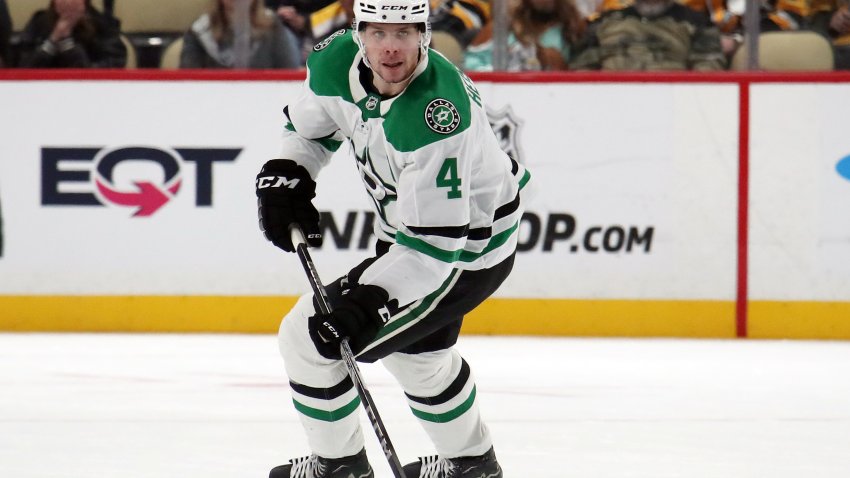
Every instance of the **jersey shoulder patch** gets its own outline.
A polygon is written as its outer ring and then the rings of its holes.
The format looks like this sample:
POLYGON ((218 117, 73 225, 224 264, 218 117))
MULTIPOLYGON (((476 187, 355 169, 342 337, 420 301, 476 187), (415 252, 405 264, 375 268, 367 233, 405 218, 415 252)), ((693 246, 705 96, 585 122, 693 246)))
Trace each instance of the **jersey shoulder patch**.
POLYGON ((478 102, 478 93, 465 75, 440 54, 429 49, 429 63, 425 71, 410 84, 406 92, 398 98, 385 118, 384 124, 387 140, 397 151, 409 152, 458 134, 466 130, 471 124, 471 109, 473 100, 478 102))
POLYGON ((351 101, 351 95, 348 72, 359 49, 350 30, 339 30, 316 45, 307 60, 307 67, 309 78, 309 87, 317 96, 339 96, 351 101), (340 74, 343 67, 345 74, 340 74))

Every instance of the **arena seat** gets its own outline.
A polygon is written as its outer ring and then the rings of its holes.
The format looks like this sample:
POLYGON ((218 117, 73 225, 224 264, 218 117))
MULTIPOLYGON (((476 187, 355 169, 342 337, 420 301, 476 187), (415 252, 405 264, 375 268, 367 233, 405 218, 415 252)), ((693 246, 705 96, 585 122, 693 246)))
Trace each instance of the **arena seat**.
MULTIPOLYGON (((22 31, 30 19, 35 12, 46 8, 49 4, 49 0, 15 0, 7 2, 12 22, 12 29, 17 32, 22 31)), ((130 69, 135 69, 138 63, 136 50, 129 39, 125 35, 121 35, 121 39, 127 50, 127 60, 124 67, 130 69)), ((92 3, 95 8, 102 11, 102 0, 94 0, 92 3)))
MULTIPOLYGON (((164 47, 182 36, 191 26, 194 21, 211 6, 213 0, 181 0, 170 2, 152 2, 148 0, 114 0, 114 16, 120 20, 122 32, 127 35, 135 47, 139 57, 139 66, 147 68, 158 68, 161 63, 161 57, 164 52, 164 47)), ((102 4, 102 0, 95 0, 97 4, 102 4)))
MULTIPOLYGON (((211 0, 182 0, 167 2, 152 2, 148 0, 114 0, 114 16, 121 20, 122 32, 131 34, 144 33, 159 33, 163 32, 182 33, 189 29, 191 25, 211 4, 211 0)), ((95 2, 102 4, 102 0, 95 2)))
MULTIPOLYGON (((185 32, 196 18, 200 16, 211 4, 211 0, 182 0, 171 2, 152 2, 148 0, 114 0, 114 16, 121 21, 122 32, 127 33, 158 32, 185 32)), ((7 2, 12 20, 13 30, 18 31, 22 30, 30 18, 36 11, 47 8, 50 0, 13 0, 7 2)), ((103 0, 93 0, 91 5, 103 12, 103 0)))
POLYGON ((464 49, 456 39, 448 33, 440 31, 433 31, 430 47, 442 54, 456 66, 461 67, 463 66, 464 54, 464 49))
POLYGON ((180 59, 183 43, 183 39, 182 37, 175 40, 167 46, 164 50, 160 60, 160 68, 170 70, 179 69, 180 59))
MULTIPOLYGON (((826 71, 833 70, 834 60, 832 47, 827 39, 821 35, 810 31, 785 31, 781 32, 767 32, 759 35, 759 65, 761 70, 774 71, 826 71)), ((746 43, 738 49, 732 59, 730 70, 747 71, 747 56, 746 43)))
POLYGON ((19 31, 23 30, 29 20, 36 11, 46 9, 49 4, 49 0, 14 0, 6 2, 8 7, 12 23, 12 31, 19 31))
POLYGON ((137 53, 134 46, 126 36, 122 34, 120 37, 122 42, 127 50, 127 59, 125 65, 125 69, 136 69, 138 65, 137 53))

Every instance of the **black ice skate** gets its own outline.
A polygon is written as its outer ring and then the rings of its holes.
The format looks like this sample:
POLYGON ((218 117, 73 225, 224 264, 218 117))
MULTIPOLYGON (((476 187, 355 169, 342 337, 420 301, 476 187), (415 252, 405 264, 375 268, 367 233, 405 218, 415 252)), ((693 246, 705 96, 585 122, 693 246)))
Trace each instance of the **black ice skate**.
POLYGON ((406 478, 502 478, 503 474, 492 447, 485 454, 478 456, 441 459, 437 456, 421 457, 419 462, 415 462, 404 466, 404 471, 406 478))
POLYGON ((365 449, 355 455, 336 459, 323 458, 315 455, 293 459, 288 464, 275 467, 270 471, 269 478, 374 478, 374 473, 368 462, 365 449))

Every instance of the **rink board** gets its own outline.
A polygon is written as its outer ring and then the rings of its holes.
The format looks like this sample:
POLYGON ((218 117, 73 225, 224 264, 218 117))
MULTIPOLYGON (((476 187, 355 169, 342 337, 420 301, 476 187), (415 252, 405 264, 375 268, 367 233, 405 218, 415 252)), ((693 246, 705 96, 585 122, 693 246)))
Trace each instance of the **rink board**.
POLYGON ((846 118, 850 105, 850 85, 846 81, 834 84, 765 84, 752 87, 751 100, 750 186, 749 205, 750 216, 749 239, 750 262, 749 279, 749 327, 751 336, 779 338, 788 336, 850 338, 850 158, 850 130, 846 118))
MULTIPOLYGON (((0 188, 6 247, 0 263, 0 330, 190 331, 271 332, 294 299, 309 290, 297 260, 271 247, 257 230, 253 181, 260 164, 276 155, 282 123, 281 107, 298 93, 300 81, 159 81, 155 78, 142 81, 0 81, 0 99, 10 112, 0 119, 0 130, 15 132, 0 145, 0 188)), ((740 336, 739 232, 740 82, 711 82, 477 82, 507 145, 531 171, 535 197, 526 204, 516 268, 494 298, 468 317, 466 333, 556 335, 726 337, 740 336)), ((840 242, 850 236, 840 220, 850 181, 830 176, 829 161, 844 148, 842 133, 823 126, 850 105, 844 85, 752 85, 751 90, 750 238, 748 336, 850 338, 850 281, 840 242), (812 130, 790 132, 782 128, 785 111, 804 111, 803 126, 812 130), (800 156, 821 158, 821 170, 810 172, 800 156), (786 109, 778 99, 793 95, 802 104, 786 109), (799 181, 777 184, 776 171, 783 171, 799 181), (804 223, 782 219, 796 212, 804 223)), ((344 146, 320 177, 317 204, 337 230, 313 256, 327 281, 369 255, 374 239, 368 233, 369 205, 344 146)))
MULTIPOLYGON (((69 332, 209 332, 268 333, 276 330, 284 313, 295 303, 296 297, 169 296, 0 296, 0 330, 10 331, 69 332)), ((468 316, 464 323, 463 334, 504 335, 731 338, 736 336, 734 303, 726 301, 636 301, 616 300, 594 301, 547 299, 496 299, 487 301, 468 316)), ((843 302, 811 302, 758 301, 750 303, 749 338, 820 338, 849 339, 846 320, 850 315, 850 304, 843 302)))
MULTIPOLYGON (((264 333, 277 330, 282 316, 295 303, 296 297, 257 297, 193 296, 181 297, 51 296, 47 297, 0 297, 0 302, 9 313, 2 314, 0 329, 13 331, 126 332, 221 332, 264 333)), ((508 299, 497 298, 488 300, 465 318, 463 333, 486 335, 599 336, 711 337, 716 338, 735 337, 734 305, 728 302, 694 301, 590 301, 547 299, 508 299)))

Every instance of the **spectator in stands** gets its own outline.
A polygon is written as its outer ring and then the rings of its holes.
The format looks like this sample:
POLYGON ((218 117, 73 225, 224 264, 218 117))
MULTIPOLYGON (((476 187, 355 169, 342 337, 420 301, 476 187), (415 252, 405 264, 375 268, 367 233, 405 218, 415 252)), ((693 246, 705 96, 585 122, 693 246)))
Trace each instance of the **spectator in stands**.
POLYGON ((430 20, 432 27, 432 32, 445 32, 455 39, 462 49, 468 48, 476 37, 488 26, 491 18, 491 8, 489 0, 431 0, 430 4, 431 12, 430 20))
POLYGON ((810 29, 823 34, 832 40, 836 70, 850 70, 850 10, 846 1, 836 0, 826 0, 814 4, 814 11, 810 16, 810 29))
POLYGON ((21 35, 21 58, 18 66, 32 68, 122 68, 126 65, 127 51, 120 37, 119 22, 102 14, 91 5, 91 0, 51 0, 47 9, 36 12, 25 27, 21 35))
POLYGON ((634 4, 623 9, 606 12, 590 24, 581 53, 570 66, 576 69, 630 70, 723 70, 727 64, 721 48, 719 30, 704 13, 697 12, 672 0, 636 0, 634 4))
POLYGON ((832 40, 833 46, 835 69, 850 69, 850 14, 846 0, 772 0, 764 5, 760 25, 762 32, 809 30, 820 34, 832 40))
MULTIPOLYGON (((567 69, 576 47, 580 42, 585 30, 585 21, 572 0, 521 0, 511 8, 510 32, 507 41, 508 58, 506 67, 510 71, 549 70, 562 70, 567 69)), ((464 65, 465 69, 477 71, 492 71, 492 40, 488 37, 485 42, 471 45, 467 50, 464 65)), ((492 36, 491 24, 484 30, 492 36)))
POLYGON ((286 25, 298 36, 302 51, 302 57, 305 61, 314 45, 340 29, 350 28, 354 17, 353 12, 353 0, 266 0, 266 6, 275 11, 280 20, 286 25))
MULTIPOLYGON (((721 48, 727 58, 731 58, 743 41, 742 30, 742 16, 732 12, 728 7, 728 0, 676 0, 680 3, 698 12, 707 14, 720 31, 721 48)), ((588 21, 595 21, 604 12, 623 9, 632 5, 635 0, 602 0, 596 12, 588 16, 588 21)))
MULTIPOLYGON (((233 19, 235 3, 240 0, 213 0, 210 11, 200 16, 185 35, 180 61, 180 68, 234 68, 236 64, 233 19)), ((250 18, 250 57, 248 61, 248 68, 297 68, 302 66, 297 37, 276 18, 275 14, 258 0, 250 0, 249 14, 250 18)))
POLYGON ((760 14, 760 32, 781 31, 787 31, 800 30, 805 28, 805 22, 811 10, 811 2, 808 0, 766 0, 761 3, 762 7, 760 14))
POLYGON ((712 22, 719 29, 720 33, 721 49, 728 60, 734 54, 743 42, 742 29, 742 18, 739 14, 733 13, 728 9, 728 0, 677 0, 682 4, 696 11, 708 14, 712 22))
POLYGON ((6 0, 0 0, 0 68, 6 67, 10 66, 10 53, 9 45, 12 28, 10 15, 7 7, 6 0))

